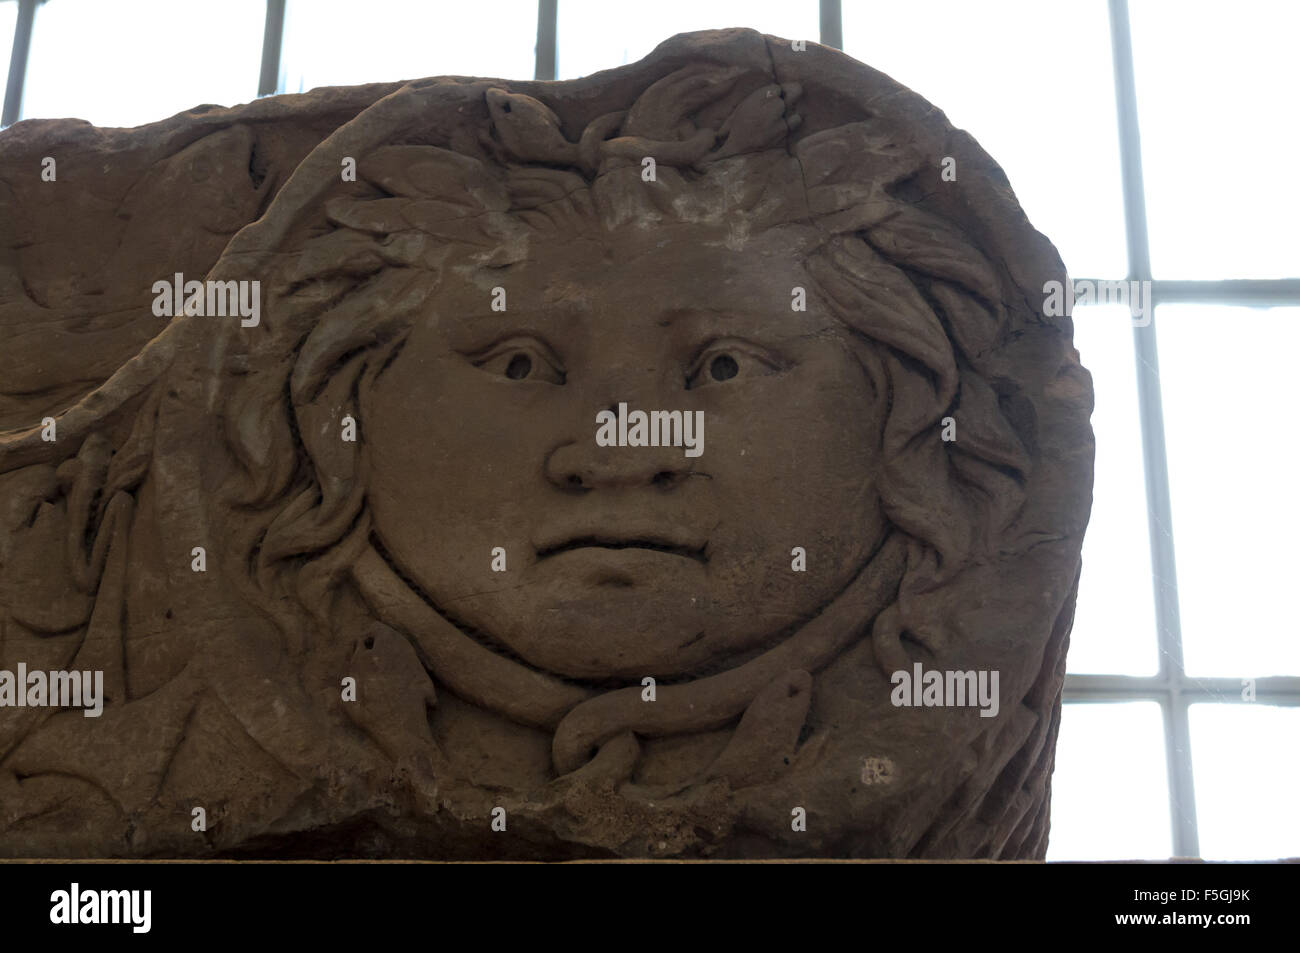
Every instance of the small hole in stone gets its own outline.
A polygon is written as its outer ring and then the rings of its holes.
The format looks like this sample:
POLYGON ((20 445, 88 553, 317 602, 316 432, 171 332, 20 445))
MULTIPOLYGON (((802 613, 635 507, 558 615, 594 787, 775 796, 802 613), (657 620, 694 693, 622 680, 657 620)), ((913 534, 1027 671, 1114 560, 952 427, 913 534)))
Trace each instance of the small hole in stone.
POLYGON ((367 637, 364 641, 364 645, 366 649, 373 649, 375 640, 374 641, 374 637, 367 637))

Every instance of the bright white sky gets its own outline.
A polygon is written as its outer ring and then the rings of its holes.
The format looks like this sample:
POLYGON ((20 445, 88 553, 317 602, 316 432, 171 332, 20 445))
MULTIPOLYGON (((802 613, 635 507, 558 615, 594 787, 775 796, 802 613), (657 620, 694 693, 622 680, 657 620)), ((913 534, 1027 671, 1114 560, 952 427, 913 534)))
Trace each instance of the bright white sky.
POLYGON ((18 4, 13 2, 0 3, 0 77, 7 77, 12 49, 12 39, 17 17, 18 4))
MULTIPOLYGON (((1300 518, 1295 494, 1294 363, 1300 351, 1300 310, 1164 306, 1156 315, 1187 670, 1194 675, 1300 675, 1300 639, 1292 599, 1300 518)), ((1001 163, 1032 222, 1056 243, 1073 277, 1123 278, 1126 259, 1107 14, 1105 0, 913 0, 891 3, 844 0, 844 49, 927 97, 1001 163)), ((1262 0, 1130 0, 1152 263, 1157 277, 1204 279, 1300 277, 1300 181, 1292 170, 1300 145, 1294 98, 1300 87, 1300 4, 1262 0)), ((233 106, 257 95, 264 0, 223 0, 218 18, 209 3, 168 0, 48 0, 38 11, 22 116, 77 116, 105 126, 152 122, 204 102, 233 106)), ((1075 341, 1097 387, 1095 501, 1069 666, 1072 672, 1154 673, 1157 663, 1131 325, 1118 308, 1078 308, 1075 341)), ((287 90, 448 74, 533 77, 536 0, 407 1, 289 0, 280 89, 287 90)), ((1058 754, 1051 857, 1162 857, 1171 851, 1159 711, 1154 704, 1066 706, 1058 754)), ((1192 719, 1200 832, 1205 857, 1300 855, 1300 819, 1281 794, 1300 788, 1296 757, 1278 757, 1300 734, 1300 708, 1195 706, 1192 719)), ((565 79, 632 62, 675 32, 743 25, 787 38, 818 39, 817 0, 656 0, 652 4, 559 0, 557 74, 565 79)), ((0 0, 0 64, 7 64, 17 3, 0 0)))

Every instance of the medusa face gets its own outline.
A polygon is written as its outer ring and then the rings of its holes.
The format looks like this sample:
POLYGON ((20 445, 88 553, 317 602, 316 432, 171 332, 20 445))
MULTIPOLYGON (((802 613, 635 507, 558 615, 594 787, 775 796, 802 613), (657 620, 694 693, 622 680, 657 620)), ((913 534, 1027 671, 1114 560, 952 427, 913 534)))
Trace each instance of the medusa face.
POLYGON ((524 263, 484 269, 467 260, 449 267, 429 312, 413 326, 402 349, 362 397, 362 436, 372 457, 369 496, 376 536, 392 559, 450 619, 500 644, 535 666, 570 677, 635 679, 695 674, 769 644, 817 613, 861 568, 886 529, 875 488, 885 396, 855 356, 845 332, 818 300, 795 311, 793 289, 810 286, 789 237, 773 231, 733 251, 716 230, 682 226, 632 230, 535 246, 524 263), (692 427, 676 445, 636 445, 635 412, 676 412, 692 427), (621 415, 631 428, 624 439, 608 421, 621 415))

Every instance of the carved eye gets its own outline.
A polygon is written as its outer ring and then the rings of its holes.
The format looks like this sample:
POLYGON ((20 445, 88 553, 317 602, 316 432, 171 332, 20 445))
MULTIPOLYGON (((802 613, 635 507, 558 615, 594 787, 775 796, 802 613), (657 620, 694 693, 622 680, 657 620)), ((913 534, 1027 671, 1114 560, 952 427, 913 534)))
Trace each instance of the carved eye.
POLYGON ((686 385, 688 389, 728 382, 733 379, 761 376, 783 369, 782 361, 757 346, 733 340, 713 341, 696 359, 687 374, 686 385))
POLYGON ((739 365, 735 358, 728 354, 720 354, 710 359, 708 373, 713 380, 720 381, 726 380, 736 376, 739 372, 739 365))
POLYGON ((513 338, 494 345, 479 355, 471 357, 472 363, 485 372, 514 381, 537 381, 560 385, 565 384, 566 374, 551 350, 538 340, 531 338, 513 338))

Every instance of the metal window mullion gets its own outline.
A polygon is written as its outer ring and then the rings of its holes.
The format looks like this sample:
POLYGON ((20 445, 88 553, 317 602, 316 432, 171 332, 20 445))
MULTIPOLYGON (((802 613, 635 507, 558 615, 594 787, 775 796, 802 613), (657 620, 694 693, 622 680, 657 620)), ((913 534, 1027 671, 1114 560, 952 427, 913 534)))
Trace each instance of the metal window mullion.
POLYGON ((1189 703, 1211 702, 1223 704, 1256 704, 1291 706, 1300 705, 1300 676, 1269 676, 1250 679, 1253 691, 1250 701, 1243 697, 1244 679, 1228 677, 1211 677, 1201 678, 1184 676, 1175 686, 1189 703))
MULTIPOLYGON (((1134 327, 1134 336, 1156 618, 1161 675, 1169 681, 1169 694, 1163 699, 1166 754, 1174 851, 1177 856, 1198 856, 1197 829, 1185 700, 1178 688, 1184 674, 1168 475, 1154 321, 1154 313, 1145 327, 1134 327)), ((1130 280, 1150 281, 1151 273, 1133 59, 1127 0, 1108 0, 1130 280)), ((1153 289, 1152 309, 1159 303, 1153 289)))
POLYGON ((1165 724, 1167 739, 1167 768, 1170 778, 1172 820, 1175 838, 1174 852, 1177 857, 1200 857, 1198 824, 1196 815, 1189 719, 1189 698, 1179 688, 1176 681, 1172 686, 1165 710, 1165 724))
MULTIPOLYGON (((1191 702, 1249 703, 1242 696, 1243 680, 1235 677, 1183 677, 1178 683, 1161 676, 1136 676, 1105 674, 1068 674, 1065 683, 1065 692, 1072 699, 1082 699, 1101 695, 1120 698, 1153 698, 1169 691, 1172 685, 1191 702)), ((1300 676, 1266 676, 1251 679, 1254 700, 1269 704, 1300 705, 1300 676)))
POLYGON ((279 82, 285 12, 285 0, 266 0, 266 13, 258 89, 258 97, 273 95, 279 91, 279 82))
POLYGON ((842 5, 840 0, 819 0, 819 41, 821 45, 839 49, 843 49, 842 5))
POLYGON ((535 53, 535 80, 551 81, 557 78, 557 0, 538 0, 537 39, 535 53))
POLYGON ((18 121, 22 104, 26 73, 32 37, 34 19, 38 0, 19 0, 18 12, 14 33, 11 57, 2 109, 0 113, 0 127, 6 127, 18 121))
MULTIPOLYGON (((1151 293, 1163 303, 1198 303, 1252 307, 1300 306, 1300 278, 1279 279, 1180 280, 1151 280, 1151 293)), ((1111 283, 1097 278, 1084 278, 1079 281, 1101 290, 1111 283)), ((1100 290, 1097 299, 1103 299, 1100 290)))
POLYGON ((1287 279, 1240 279, 1216 281, 1180 281, 1174 280, 1152 281, 1153 294, 1165 302, 1188 302, 1255 307, 1293 306, 1300 305, 1300 278, 1287 279))

